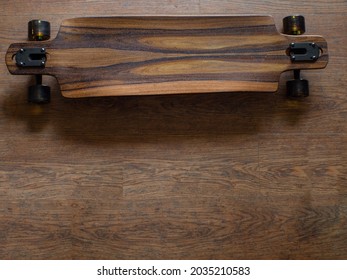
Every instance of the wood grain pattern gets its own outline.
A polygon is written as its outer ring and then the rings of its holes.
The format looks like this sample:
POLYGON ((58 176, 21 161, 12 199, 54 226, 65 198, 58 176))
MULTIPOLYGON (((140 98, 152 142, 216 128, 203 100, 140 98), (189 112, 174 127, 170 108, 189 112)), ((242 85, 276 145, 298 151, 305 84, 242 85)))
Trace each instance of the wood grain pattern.
MULTIPOLYGON (((52 0, 15 0, 0 2, 0 259, 347 259, 347 104, 346 99, 347 73, 346 0, 229 1, 225 0, 145 0, 134 1, 92 0, 88 1, 52 0), (70 99, 62 97, 55 77, 45 76, 43 82, 52 86, 52 104, 38 107, 27 104, 26 89, 34 81, 31 76, 9 74, 4 57, 10 44, 26 42, 28 21, 36 17, 52 22, 52 38, 56 36, 61 22, 73 18, 103 16, 115 17, 122 16, 232 15, 252 13, 272 14, 279 32, 283 16, 302 12, 306 19, 307 34, 321 34, 329 44, 329 63, 324 70, 302 71, 302 76, 310 81, 310 96, 303 100, 290 100, 285 97, 285 81, 293 75, 287 72, 282 74, 277 93, 234 93, 140 96, 70 99)), ((158 45, 151 39, 148 43, 158 45)))
POLYGON ((52 42, 20 44, 11 45, 7 54, 6 61, 11 74, 30 74, 37 73, 56 76, 64 97, 79 97, 185 93, 259 91, 273 92, 277 90, 279 77, 282 72, 294 69, 313 69, 324 68, 328 62, 327 42, 320 36, 287 36, 279 34, 271 16, 245 16, 221 17, 164 17, 82 18, 70 19, 63 22, 56 38, 52 42), (322 55, 315 63, 291 63, 286 51, 290 42, 314 42, 322 48, 322 55), (35 47, 45 47, 48 53, 45 69, 18 68, 12 58, 20 48, 35 47))

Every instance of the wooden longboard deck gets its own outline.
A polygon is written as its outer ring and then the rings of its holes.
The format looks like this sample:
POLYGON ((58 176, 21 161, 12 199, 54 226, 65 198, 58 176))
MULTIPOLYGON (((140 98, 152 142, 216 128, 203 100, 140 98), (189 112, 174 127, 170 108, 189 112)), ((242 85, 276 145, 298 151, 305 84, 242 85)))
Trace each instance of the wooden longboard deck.
POLYGON ((281 34, 277 31, 273 18, 269 16, 222 16, 212 17, 134 17, 78 18, 63 21, 57 36, 53 41, 17 43, 10 46, 6 55, 6 63, 11 74, 35 74, 52 75, 57 78, 62 94, 67 97, 107 96, 215 92, 252 91, 267 91, 272 92, 277 90, 279 78, 282 72, 294 69, 313 69, 324 68, 328 62, 327 43, 321 36, 292 36, 281 34), (47 52, 47 60, 45 68, 22 68, 17 66, 13 57, 20 48, 30 48, 32 47, 45 47, 47 52), (320 58, 314 62, 292 62, 286 52, 291 42, 312 42, 319 45, 322 51, 320 58))

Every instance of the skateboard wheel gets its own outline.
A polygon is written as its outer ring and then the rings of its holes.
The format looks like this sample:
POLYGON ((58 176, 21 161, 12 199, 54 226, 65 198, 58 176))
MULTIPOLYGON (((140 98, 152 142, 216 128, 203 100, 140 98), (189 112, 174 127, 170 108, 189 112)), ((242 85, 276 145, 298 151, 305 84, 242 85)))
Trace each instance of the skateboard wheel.
POLYGON ((50 37, 50 24, 48 21, 36 20, 32 20, 28 22, 28 39, 31 41, 41 41, 48 40, 50 37))
POLYGON ((289 35, 301 35, 305 33, 305 19, 303 16, 299 15, 294 15, 292 16, 288 16, 284 18, 283 19, 283 33, 289 35))
POLYGON ((49 86, 41 85, 34 85, 29 87, 28 96, 28 102, 31 103, 41 104, 45 104, 50 102, 50 88, 49 86))
POLYGON ((300 79, 297 79, 293 80, 287 81, 286 85, 287 87, 287 96, 296 98, 305 97, 309 96, 309 85, 308 80, 300 79))

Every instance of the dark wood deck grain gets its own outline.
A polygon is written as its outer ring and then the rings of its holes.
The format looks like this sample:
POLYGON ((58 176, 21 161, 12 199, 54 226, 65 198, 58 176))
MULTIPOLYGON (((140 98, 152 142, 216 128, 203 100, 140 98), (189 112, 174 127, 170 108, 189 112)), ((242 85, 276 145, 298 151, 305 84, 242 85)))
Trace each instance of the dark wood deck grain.
POLYGON ((321 36, 288 36, 279 33, 271 16, 227 16, 184 17, 94 17, 76 18, 63 21, 56 38, 48 42, 17 43, 10 46, 6 56, 6 63, 11 74, 41 74, 54 76, 57 80, 64 97, 83 97, 166 94, 185 93, 230 92, 275 92, 278 88, 278 82, 282 72, 295 69, 318 69, 326 67, 328 60, 327 42, 321 36), (292 63, 287 53, 290 43, 304 42, 315 42, 321 50, 321 56, 314 62, 298 62, 292 63), (30 48, 45 48, 47 59, 44 68, 18 67, 14 58, 19 49, 26 50, 30 48))
POLYGON ((345 19, 347 9, 345 1, 228 1, 224 0, 132 1, 46 1, 44 6, 38 5, 43 2, 17 0, 0 2, 0 132, 0 259, 325 259, 347 259, 347 146, 346 57, 347 49, 345 19), (66 99, 60 96, 55 78, 45 77, 44 82, 52 85, 52 104, 40 108, 26 104, 26 87, 33 82, 31 77, 9 74, 5 62, 5 54, 10 44, 26 41, 26 22, 36 17, 48 20, 52 23, 52 37, 56 36, 61 20, 83 16, 245 14, 273 14, 277 27, 281 26, 281 18, 291 13, 304 13, 307 23, 307 34, 320 34, 327 40, 329 47, 329 65, 323 70, 303 71, 303 77, 310 81, 311 96, 298 102, 285 98, 285 81, 292 74, 283 73, 277 94, 261 93, 229 93, 134 97, 136 96, 81 99, 66 99))

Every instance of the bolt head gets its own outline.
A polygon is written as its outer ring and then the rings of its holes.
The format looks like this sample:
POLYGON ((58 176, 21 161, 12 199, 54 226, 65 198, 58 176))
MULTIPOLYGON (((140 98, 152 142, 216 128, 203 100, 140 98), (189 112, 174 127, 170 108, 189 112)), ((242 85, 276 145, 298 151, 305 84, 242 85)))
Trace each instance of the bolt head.
POLYGON ((295 47, 295 43, 291 43, 290 45, 291 47, 295 47))

